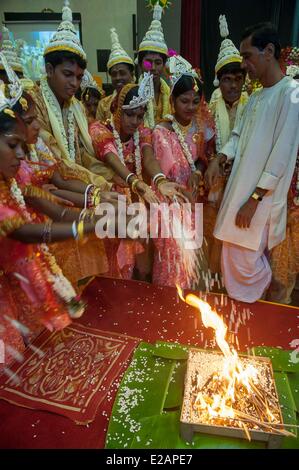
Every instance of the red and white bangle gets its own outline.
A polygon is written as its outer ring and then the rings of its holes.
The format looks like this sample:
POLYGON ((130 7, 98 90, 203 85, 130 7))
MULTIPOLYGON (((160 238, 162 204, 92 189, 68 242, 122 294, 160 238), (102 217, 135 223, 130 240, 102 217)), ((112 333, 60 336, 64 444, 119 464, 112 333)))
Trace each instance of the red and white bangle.
POLYGON ((93 184, 89 184, 86 188, 85 190, 84 199, 84 208, 86 209, 88 206, 88 197, 90 192, 94 187, 94 185, 93 184))

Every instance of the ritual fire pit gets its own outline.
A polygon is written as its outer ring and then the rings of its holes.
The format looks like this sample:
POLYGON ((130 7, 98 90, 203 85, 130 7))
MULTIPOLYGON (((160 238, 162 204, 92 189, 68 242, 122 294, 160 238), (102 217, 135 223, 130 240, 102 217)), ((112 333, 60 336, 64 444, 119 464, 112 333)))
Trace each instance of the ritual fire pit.
POLYGON ((283 436, 296 436, 287 430, 283 421, 271 363, 270 359, 266 358, 250 356, 240 356, 225 340, 227 328, 222 319, 211 307, 208 303, 193 294, 188 294, 185 299, 181 290, 178 286, 179 296, 183 301, 199 310, 204 326, 213 328, 215 332, 215 338, 221 352, 217 351, 190 349, 185 380, 185 388, 180 423, 181 437, 188 442, 192 442, 194 432, 199 432, 230 437, 244 438, 267 442, 268 448, 280 448, 283 436))
POLYGON ((280 448, 283 436, 292 434, 285 430, 282 417, 270 359, 266 358, 245 356, 239 358, 240 363, 245 371, 249 369, 257 372, 254 379, 250 378, 246 383, 235 381, 233 389, 228 390, 229 380, 222 374, 226 367, 225 358, 222 353, 211 351, 201 351, 190 348, 189 353, 185 383, 185 389, 180 424, 182 438, 188 442, 192 442, 194 432, 198 432, 211 434, 266 442, 269 448, 280 448))

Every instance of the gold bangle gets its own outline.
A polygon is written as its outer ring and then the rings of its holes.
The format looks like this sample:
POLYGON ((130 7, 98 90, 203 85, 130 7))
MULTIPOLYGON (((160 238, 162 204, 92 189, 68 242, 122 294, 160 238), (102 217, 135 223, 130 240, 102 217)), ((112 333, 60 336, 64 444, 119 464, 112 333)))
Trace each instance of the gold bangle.
POLYGON ((42 233, 43 243, 47 244, 50 243, 51 243, 52 233, 52 220, 49 220, 45 222, 43 229, 43 235, 42 233))
POLYGON ((89 223, 93 223, 95 219, 95 216, 94 209, 83 209, 80 213, 79 218, 79 222, 81 221, 89 223))
POLYGON ((81 219, 78 223, 77 227, 78 237, 78 241, 82 241, 84 238, 84 221, 82 220, 81 219))
POLYGON ((159 186, 162 184, 167 183, 168 180, 167 179, 163 177, 164 178, 160 178, 156 183, 156 186, 159 190, 159 186))
POLYGON ((158 179, 157 177, 154 184, 157 185, 157 183, 161 180, 166 180, 167 178, 166 177, 161 175, 160 177, 159 175, 158 179))
POLYGON ((100 204, 101 198, 101 190, 100 188, 96 188, 93 193, 92 200, 92 206, 94 206, 94 207, 100 204))
POLYGON ((138 190, 136 188, 137 185, 140 180, 137 178, 135 179, 134 179, 131 185, 131 189, 133 193, 134 192, 136 194, 138 194, 138 190))

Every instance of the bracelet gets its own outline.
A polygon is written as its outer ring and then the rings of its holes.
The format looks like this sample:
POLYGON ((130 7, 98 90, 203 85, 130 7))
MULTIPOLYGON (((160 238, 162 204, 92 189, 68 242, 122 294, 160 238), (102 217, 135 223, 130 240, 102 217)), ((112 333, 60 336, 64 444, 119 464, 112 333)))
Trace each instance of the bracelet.
POLYGON ((79 223, 81 220, 85 220, 86 217, 88 213, 88 209, 82 209, 79 215, 79 223))
POLYGON ((163 179, 162 177, 156 182, 156 186, 159 190, 160 185, 165 183, 168 182, 167 178, 164 177, 163 179))
POLYGON ((42 236, 43 242, 44 243, 46 244, 51 243, 52 233, 51 231, 52 227, 52 220, 48 220, 50 221, 46 221, 44 225, 43 232, 42 236))
POLYGON ((127 185, 128 183, 129 185, 129 180, 131 177, 132 176, 137 176, 133 173, 129 173, 126 178, 125 180, 127 185))
POLYGON ((77 240, 78 238, 77 222, 75 220, 72 224, 72 234, 74 239, 77 240))
POLYGON ((158 173, 152 178, 153 184, 155 184, 157 179, 160 177, 166 178, 165 174, 163 173, 158 173))
POLYGON ((84 221, 82 220, 80 220, 77 227, 77 231, 78 235, 77 237, 78 241, 82 241, 84 238, 84 221))
POLYGON ((101 200, 101 190, 100 188, 96 188, 93 193, 92 196, 92 202, 90 206, 88 207, 95 207, 99 205, 101 200))
POLYGON ((79 223, 82 219, 82 221, 90 223, 93 223, 95 219, 95 213, 93 209, 84 209, 80 212, 79 217, 79 223))
POLYGON ((156 180, 155 184, 156 188, 158 188, 160 184, 161 183, 165 182, 168 180, 164 177, 160 177, 156 180))
POLYGON ((90 184, 86 187, 84 195, 84 208, 87 208, 88 206, 88 198, 90 191, 94 188, 96 187, 92 184, 90 184))
POLYGON ((137 177, 132 183, 131 188, 132 192, 135 192, 133 193, 138 194, 138 192, 136 188, 137 185, 140 180, 137 177))

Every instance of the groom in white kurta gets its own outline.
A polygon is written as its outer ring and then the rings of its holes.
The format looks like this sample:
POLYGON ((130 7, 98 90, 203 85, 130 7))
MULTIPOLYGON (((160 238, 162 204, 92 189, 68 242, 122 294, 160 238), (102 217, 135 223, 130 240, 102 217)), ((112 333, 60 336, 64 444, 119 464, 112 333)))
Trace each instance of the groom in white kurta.
POLYGON ((271 270, 265 254, 266 248, 270 250, 285 238, 287 207, 287 196, 296 162, 299 140, 299 87, 297 82, 281 74, 277 59, 277 46, 272 33, 264 46, 255 47, 254 32, 242 40, 240 50, 243 60, 242 66, 248 71, 250 78, 259 78, 264 88, 252 94, 238 128, 233 129, 231 137, 222 150, 221 154, 212 165, 212 170, 227 160, 234 159, 233 166, 218 215, 213 236, 223 241, 222 258, 222 269, 225 286, 231 298, 251 303, 261 298, 271 281, 271 270))

